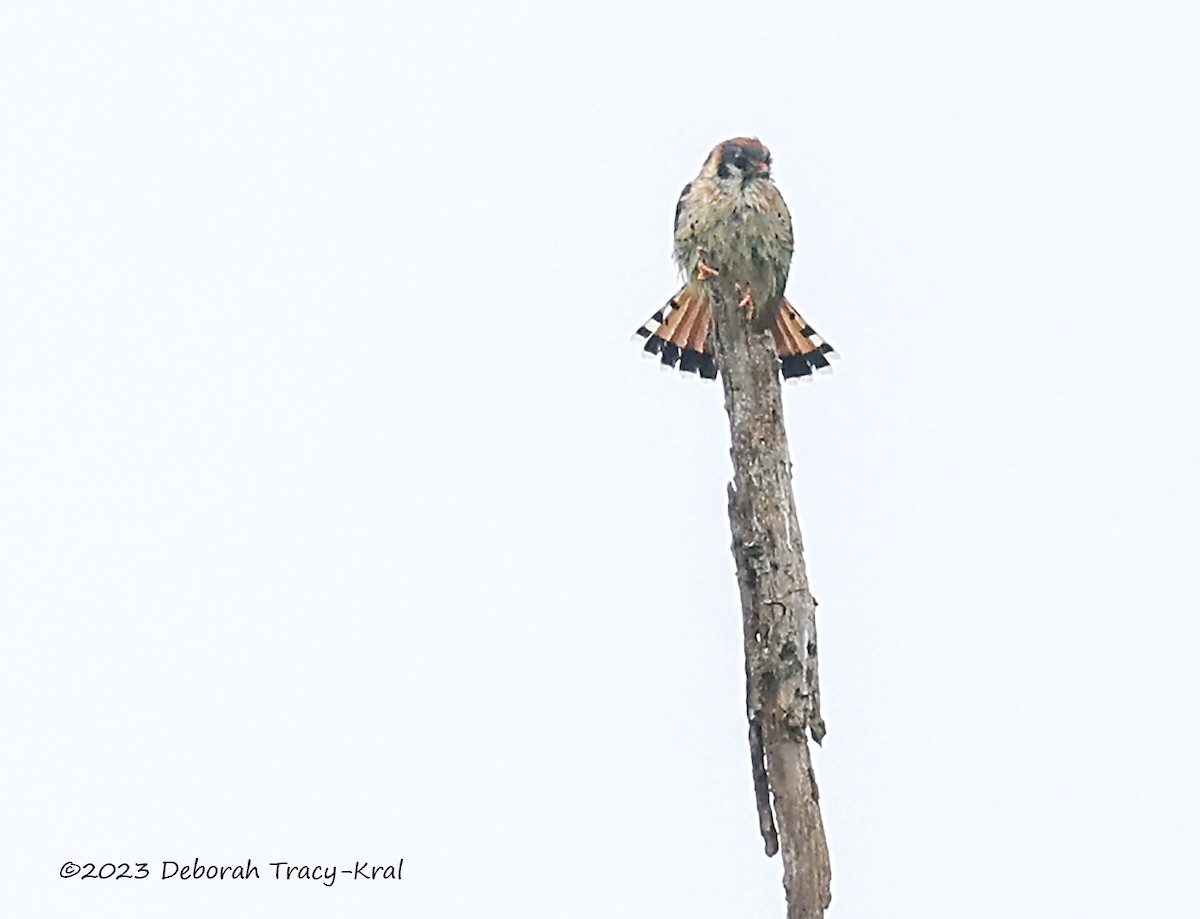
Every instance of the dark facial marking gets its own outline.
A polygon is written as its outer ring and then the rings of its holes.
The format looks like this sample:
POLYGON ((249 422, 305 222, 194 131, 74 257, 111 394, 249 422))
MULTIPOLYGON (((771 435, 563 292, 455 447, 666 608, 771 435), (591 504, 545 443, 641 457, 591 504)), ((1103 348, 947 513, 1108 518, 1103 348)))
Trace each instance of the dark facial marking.
POLYGON ((765 164, 769 170, 770 160, 770 155, 760 143, 746 144, 730 141, 723 144, 721 159, 717 170, 719 178, 730 178, 732 174, 731 167, 735 167, 743 177, 748 177, 756 173, 758 164, 765 164))

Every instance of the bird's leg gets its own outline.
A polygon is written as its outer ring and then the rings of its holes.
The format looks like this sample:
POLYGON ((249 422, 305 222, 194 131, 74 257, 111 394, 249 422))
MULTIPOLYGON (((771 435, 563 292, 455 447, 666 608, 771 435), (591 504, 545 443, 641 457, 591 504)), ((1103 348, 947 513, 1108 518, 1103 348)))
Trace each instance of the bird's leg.
POLYGON ((719 275, 720 271, 708 264, 705 260, 706 250, 702 247, 697 247, 697 251, 698 259, 696 269, 698 279, 702 281, 719 275))
POLYGON ((748 286, 745 289, 739 282, 735 286, 735 291, 741 295, 737 305, 745 311, 747 320, 753 318, 755 311, 755 306, 751 290, 748 286))

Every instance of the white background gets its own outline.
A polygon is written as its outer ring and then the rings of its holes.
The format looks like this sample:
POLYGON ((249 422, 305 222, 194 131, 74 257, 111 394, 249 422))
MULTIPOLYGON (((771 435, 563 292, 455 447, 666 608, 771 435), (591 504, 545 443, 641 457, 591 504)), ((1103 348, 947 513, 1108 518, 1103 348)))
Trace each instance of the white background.
POLYGON ((790 297, 845 357, 831 376, 785 390, 797 494, 819 615, 827 739, 816 764, 833 859, 833 918, 1197 916, 1197 723, 1200 303, 1200 15, 1194 2, 334 3, 7 3, 0 14, 0 603, 3 611, 0 896, 11 916, 782 917, 779 861, 762 856, 746 755, 740 620, 723 494, 730 471, 720 386, 656 371, 628 335, 674 291, 670 224, 677 194, 717 140, 748 132, 768 143, 797 227, 790 297), (119 861, 342 865, 405 859, 402 882, 60 881, 60 863, 119 861))

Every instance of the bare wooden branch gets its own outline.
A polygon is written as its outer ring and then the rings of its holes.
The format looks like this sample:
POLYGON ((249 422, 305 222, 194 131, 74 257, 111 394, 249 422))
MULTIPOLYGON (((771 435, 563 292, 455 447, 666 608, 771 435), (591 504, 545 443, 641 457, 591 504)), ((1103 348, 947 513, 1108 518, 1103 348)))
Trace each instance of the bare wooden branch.
POLYGON ((779 850, 779 840, 770 798, 770 793, 761 723, 754 717, 749 715, 749 736, 752 776, 761 832, 763 837, 766 855, 772 858, 779 850))
POLYGON ((783 420, 778 362, 770 332, 757 330, 741 309, 713 285, 714 355, 721 373, 730 423, 734 476, 728 490, 728 506, 743 612, 750 750, 760 826, 768 856, 782 849, 788 919, 821 919, 830 902, 830 870, 828 852, 807 736, 820 743, 826 731, 820 712, 815 602, 808 588, 800 529, 791 484, 791 466, 783 420))

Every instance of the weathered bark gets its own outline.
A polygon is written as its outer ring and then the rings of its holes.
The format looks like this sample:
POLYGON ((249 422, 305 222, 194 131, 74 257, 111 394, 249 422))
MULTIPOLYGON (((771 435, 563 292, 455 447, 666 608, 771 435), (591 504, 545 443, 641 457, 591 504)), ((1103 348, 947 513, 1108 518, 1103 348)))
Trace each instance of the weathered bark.
POLYGON ((830 865, 807 736, 820 743, 826 731, 820 712, 814 599, 809 592, 797 513, 791 485, 791 467, 782 415, 780 376, 771 333, 756 330, 738 306, 721 297, 713 284, 714 355, 721 374, 730 422, 734 478, 728 489, 730 522, 743 611, 750 749, 760 827, 768 856, 782 849, 788 919, 821 919, 830 902, 830 865))

